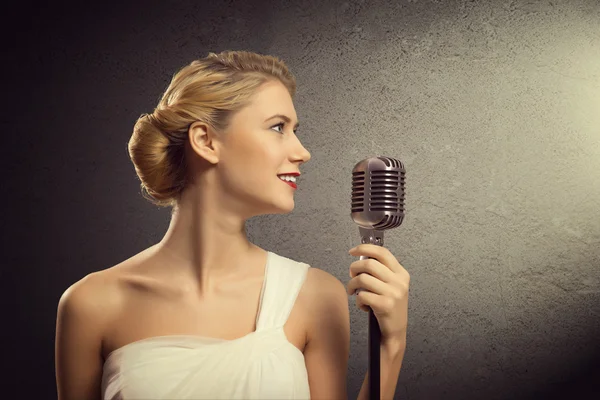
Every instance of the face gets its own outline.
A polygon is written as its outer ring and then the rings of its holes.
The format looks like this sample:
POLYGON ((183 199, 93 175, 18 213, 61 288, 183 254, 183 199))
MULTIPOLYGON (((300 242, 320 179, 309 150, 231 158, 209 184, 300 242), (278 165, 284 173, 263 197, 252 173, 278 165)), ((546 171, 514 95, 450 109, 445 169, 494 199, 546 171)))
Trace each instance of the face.
MULTIPOLYGON (((239 210, 245 218, 263 214, 277 214, 289 212, 293 209, 295 189, 280 179, 277 174, 296 172, 301 172, 300 166, 311 158, 310 153, 305 149, 296 135, 296 125, 298 120, 290 94, 282 83, 277 81, 264 84, 256 93, 251 104, 234 115, 228 130, 215 144, 215 155, 219 159, 214 170, 217 175, 216 182, 222 194, 223 203, 229 202, 227 209, 239 210), (285 117, 273 117, 278 114, 285 117)), ((295 182, 299 187, 301 183, 295 182)))

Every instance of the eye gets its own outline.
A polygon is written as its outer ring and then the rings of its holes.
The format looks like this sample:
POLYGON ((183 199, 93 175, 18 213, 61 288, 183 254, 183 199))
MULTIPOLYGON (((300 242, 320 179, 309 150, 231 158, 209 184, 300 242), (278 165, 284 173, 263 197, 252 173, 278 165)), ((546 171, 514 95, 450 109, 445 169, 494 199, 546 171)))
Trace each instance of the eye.
MULTIPOLYGON (((280 133, 284 134, 283 129, 284 125, 285 127, 285 123, 283 122, 280 123, 275 125, 271 127, 271 129, 277 127, 281 127, 282 131, 280 131, 280 133)), ((294 132, 296 135, 297 130, 295 130, 294 132)))
POLYGON ((283 133, 285 132, 283 132, 283 128, 285 124, 286 123, 281 122, 281 123, 275 125, 270 128, 282 127, 281 128, 282 130, 278 132, 283 133))

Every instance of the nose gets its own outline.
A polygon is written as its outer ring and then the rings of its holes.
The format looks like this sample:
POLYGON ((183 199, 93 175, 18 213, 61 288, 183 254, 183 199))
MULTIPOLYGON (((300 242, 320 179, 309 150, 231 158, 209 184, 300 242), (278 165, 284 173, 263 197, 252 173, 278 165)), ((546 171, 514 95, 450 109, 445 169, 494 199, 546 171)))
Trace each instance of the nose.
POLYGON ((303 145, 302 148, 304 150, 302 154, 302 163, 304 163, 308 162, 311 158, 311 154, 303 145))
POLYGON ((292 158, 297 161, 300 161, 300 164, 303 164, 307 162, 311 159, 311 154, 302 144, 299 139, 294 135, 296 139, 296 146, 294 147, 295 151, 292 158))
POLYGON ((300 165, 301 164, 303 164, 307 162, 311 159, 311 153, 302 145, 300 145, 301 149, 298 153, 297 157, 295 157, 296 159, 301 161, 300 165))

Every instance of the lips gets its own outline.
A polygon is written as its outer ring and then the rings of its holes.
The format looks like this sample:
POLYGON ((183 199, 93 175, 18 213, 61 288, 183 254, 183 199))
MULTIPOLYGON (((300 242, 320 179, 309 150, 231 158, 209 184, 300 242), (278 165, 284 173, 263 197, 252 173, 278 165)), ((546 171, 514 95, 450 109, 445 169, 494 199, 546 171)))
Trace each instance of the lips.
POLYGON ((297 189, 297 185, 294 182, 288 181, 278 178, 281 181, 285 183, 289 186, 290 186, 295 189, 297 189))

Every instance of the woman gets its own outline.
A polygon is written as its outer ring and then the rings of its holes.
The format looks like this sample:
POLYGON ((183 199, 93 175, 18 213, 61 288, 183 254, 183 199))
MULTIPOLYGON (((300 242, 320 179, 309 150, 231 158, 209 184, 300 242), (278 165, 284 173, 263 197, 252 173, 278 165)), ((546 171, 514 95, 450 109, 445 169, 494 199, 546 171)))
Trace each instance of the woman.
MULTIPOLYGON (((378 318, 382 333, 381 393, 384 398, 393 397, 406 343, 408 274, 387 249, 364 243, 350 254, 375 258, 352 263, 347 288, 331 274, 265 250, 249 242, 245 229, 246 220, 256 215, 288 213, 293 210, 295 185, 290 180, 311 157, 296 136, 297 118, 292 101, 296 89, 294 77, 280 59, 244 51, 225 52, 194 61, 177 72, 153 113, 140 116, 135 125, 128 149, 143 190, 156 205, 173 207, 171 222, 163 240, 115 266, 84 277, 65 291, 58 304, 56 340, 56 374, 59 400, 120 399, 280 398, 346 399, 346 374, 349 351, 349 315, 347 295, 364 288, 357 296, 357 306, 366 311, 372 307, 378 318)), ((368 398, 366 378, 358 398, 368 398)))

